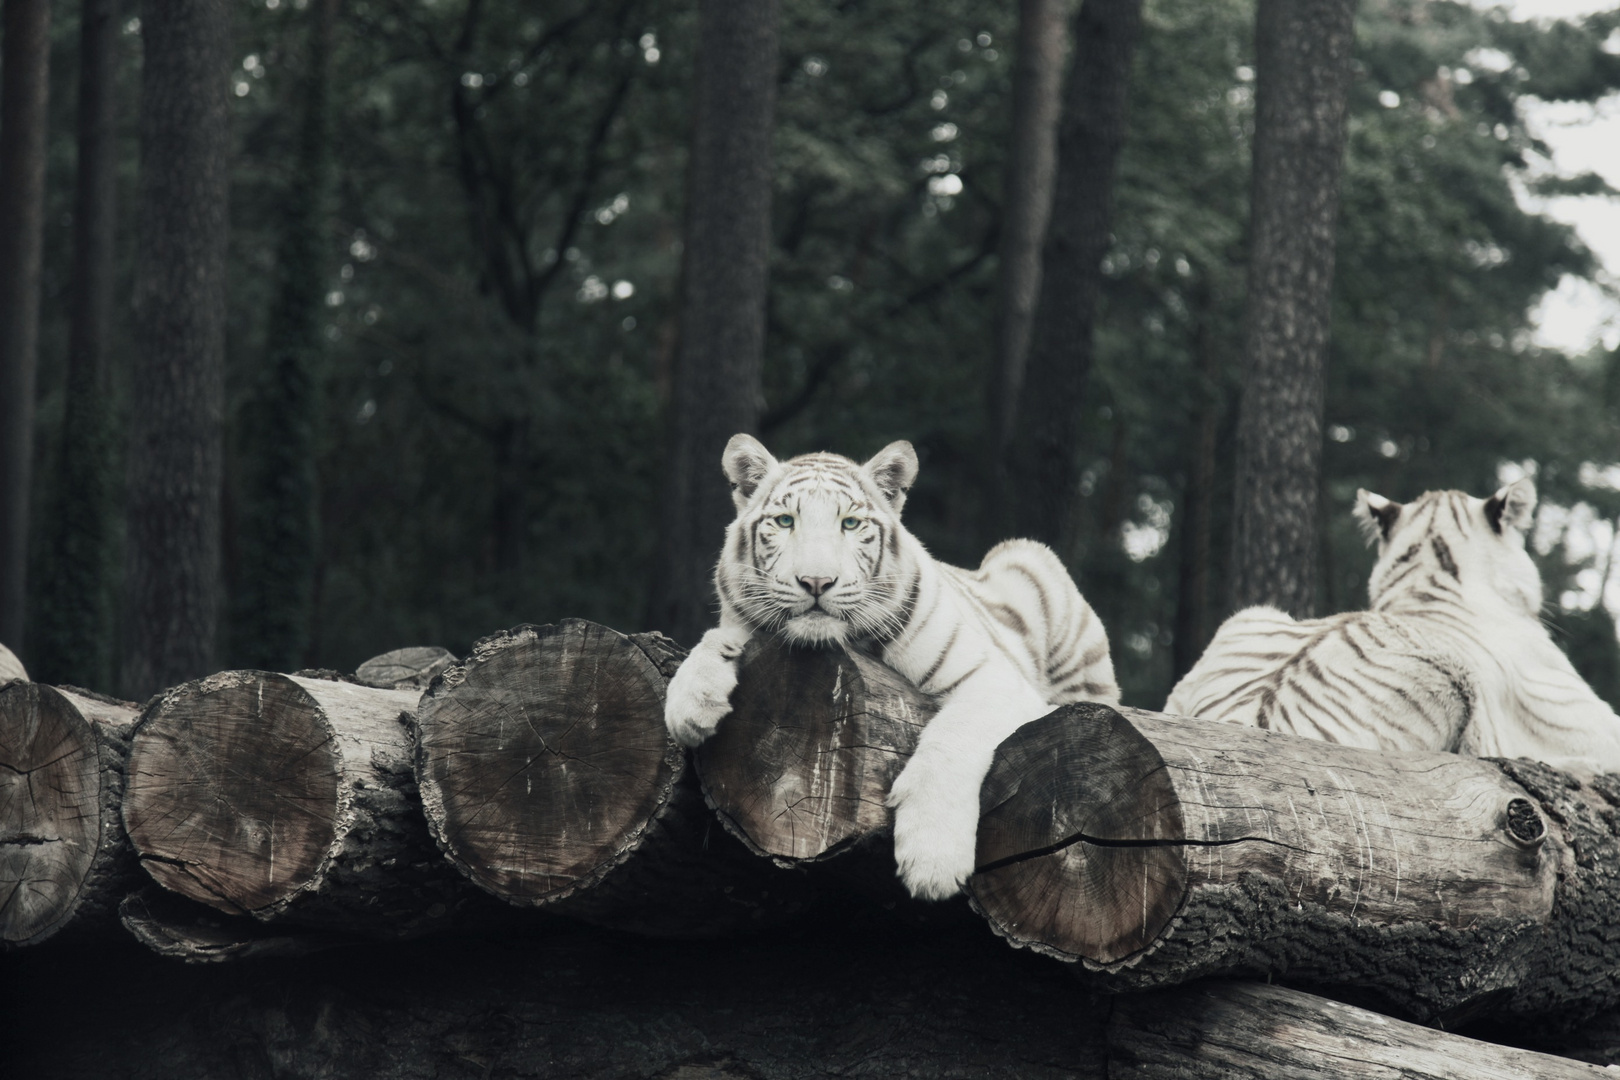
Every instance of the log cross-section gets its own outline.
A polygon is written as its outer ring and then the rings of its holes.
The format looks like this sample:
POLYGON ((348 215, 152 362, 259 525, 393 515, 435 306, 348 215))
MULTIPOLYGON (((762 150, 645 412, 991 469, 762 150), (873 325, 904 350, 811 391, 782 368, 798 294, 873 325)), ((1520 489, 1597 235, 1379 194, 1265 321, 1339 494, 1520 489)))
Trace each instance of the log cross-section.
POLYGON ((937 712, 937 703, 879 660, 843 644, 817 650, 792 646, 763 633, 750 641, 739 661, 738 684, 731 697, 732 713, 721 721, 717 734, 696 752, 695 761, 707 799, 727 828, 752 851, 788 866, 824 860, 891 831, 893 814, 884 803, 893 782, 915 748, 923 726, 937 712))
POLYGON ((1010 941, 1082 965, 1115 989, 1148 989, 1214 973, 1280 974, 1302 981, 1358 985, 1426 1018, 1455 1017, 1500 997, 1529 978, 1571 849, 1529 795, 1493 762, 1443 753, 1388 755, 1233 726, 1076 704, 1025 726, 1003 743, 983 789, 977 872, 968 885, 976 907, 1010 941))
POLYGON ((411 764, 410 719, 418 694, 333 680, 234 670, 171 689, 147 705, 133 739, 124 814, 130 837, 147 872, 164 888, 227 913, 339 933, 389 937, 411 937, 460 920, 469 901, 483 901, 440 857, 421 816, 411 764))
POLYGON ((103 933, 117 928, 116 907, 138 873, 119 817, 130 734, 137 714, 136 706, 76 690, 14 680, 0 689, 0 948, 34 945, 71 928, 103 933))

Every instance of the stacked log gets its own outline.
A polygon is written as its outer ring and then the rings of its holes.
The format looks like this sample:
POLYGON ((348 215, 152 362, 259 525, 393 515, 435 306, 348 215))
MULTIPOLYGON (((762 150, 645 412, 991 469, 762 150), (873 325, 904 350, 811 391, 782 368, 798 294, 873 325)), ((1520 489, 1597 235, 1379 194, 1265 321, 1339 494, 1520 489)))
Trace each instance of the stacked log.
POLYGON ((760 928, 797 914, 807 903, 801 883, 762 865, 714 825, 689 769, 685 752, 669 738, 663 719, 665 687, 685 653, 657 633, 629 637, 581 619, 552 626, 522 626, 480 641, 468 658, 433 681, 417 712, 417 769, 427 819, 447 858, 480 887, 504 901, 655 936, 696 937, 760 928))
POLYGON ((1226 1080, 1330 1080, 1382 1076, 1413 1080, 1588 1080, 1613 1075, 1612 1071, 1561 1057, 1460 1037, 1294 990, 1258 984, 1207 982, 1172 991, 1114 998, 1107 1034, 1109 1080, 1183 1080, 1187 1077, 1219 1076, 1226 1080))
POLYGON ((138 711, 134 705, 73 688, 55 688, 18 679, 0 688, 0 947, 32 946, 62 933, 105 933, 117 928, 116 909, 138 874, 119 814, 130 735, 138 711))
POLYGON ((407 938, 484 915, 486 905, 439 856, 420 813, 411 761, 410 721, 418 694, 339 681, 252 671, 232 671, 182 685, 153 699, 144 710, 133 737, 123 818, 142 866, 165 889, 225 913, 339 934, 407 938))
POLYGON ((1479 1011, 1499 1016, 1580 1015, 1620 1000, 1620 944, 1604 931, 1620 913, 1620 856, 1609 798, 1620 801, 1620 790, 1585 787, 1545 767, 1433 753, 1386 755, 1244 728, 1078 704, 1023 727, 1002 745, 983 790, 977 872, 968 885, 975 906, 1008 941, 1075 963, 1111 990, 1145 990, 1216 974, 1283 977, 1300 984, 1347 988, 1422 1020, 1455 1023, 1479 1011))

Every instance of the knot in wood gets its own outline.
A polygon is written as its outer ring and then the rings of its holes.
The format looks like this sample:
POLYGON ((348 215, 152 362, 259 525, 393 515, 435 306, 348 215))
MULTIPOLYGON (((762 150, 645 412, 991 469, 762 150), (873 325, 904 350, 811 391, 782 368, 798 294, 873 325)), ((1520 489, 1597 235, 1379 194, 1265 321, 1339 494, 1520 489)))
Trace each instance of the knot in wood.
POLYGON ((1528 799, 1516 798, 1509 801, 1506 810, 1506 830, 1516 842, 1526 846, 1539 846, 1546 838, 1546 827, 1542 816, 1528 799))

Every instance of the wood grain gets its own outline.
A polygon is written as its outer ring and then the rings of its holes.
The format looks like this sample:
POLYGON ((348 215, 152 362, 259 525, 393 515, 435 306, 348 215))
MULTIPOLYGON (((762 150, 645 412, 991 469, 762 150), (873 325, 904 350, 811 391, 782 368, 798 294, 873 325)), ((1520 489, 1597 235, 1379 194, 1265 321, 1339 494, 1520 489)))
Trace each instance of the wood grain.
POLYGON ((135 869, 119 815, 125 759, 136 706, 69 689, 15 680, 0 689, 0 948, 36 945, 73 926, 104 932, 117 926, 112 914, 135 869))
POLYGON ((1184 1080, 1189 1077, 1218 1077, 1222 1080, 1581 1080, 1614 1075, 1613 1071, 1573 1060, 1449 1034, 1295 990, 1250 983, 1206 982, 1172 991, 1115 998, 1108 1028, 1108 1080, 1184 1080))

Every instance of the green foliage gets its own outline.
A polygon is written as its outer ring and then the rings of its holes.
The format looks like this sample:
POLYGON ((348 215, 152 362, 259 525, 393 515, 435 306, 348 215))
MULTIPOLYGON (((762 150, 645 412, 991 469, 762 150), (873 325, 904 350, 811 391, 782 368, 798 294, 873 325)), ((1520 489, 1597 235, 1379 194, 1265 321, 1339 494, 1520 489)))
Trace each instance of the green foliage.
MULTIPOLYGON (((695 13, 668 0, 511 2, 344 0, 337 33, 331 91, 335 173, 331 225, 312 254, 281 254, 289 195, 300 196, 297 90, 306 13, 294 3, 241 5, 231 288, 231 425, 243 435, 286 333, 268 322, 293 264, 319 302, 315 443, 320 528, 309 661, 342 669, 392 646, 436 642, 457 650, 500 626, 577 615, 636 629, 650 574, 674 341, 695 13)), ((1494 488, 1501 462, 1535 460, 1545 500, 1620 515, 1620 496, 1582 483, 1580 464, 1614 459, 1620 364, 1545 352, 1530 344, 1528 310, 1563 274, 1590 274, 1593 262, 1568 228, 1526 212, 1513 192, 1536 145, 1519 118, 1524 95, 1590 100, 1620 85, 1619 61, 1601 47, 1618 19, 1521 24, 1461 4, 1366 0, 1362 10, 1340 231, 1324 480, 1324 610, 1362 605, 1370 557, 1348 520, 1358 485, 1403 500, 1431 487, 1494 488)), ((828 448, 859 456, 909 437, 923 460, 906 518, 939 557, 973 565, 987 545, 983 517, 996 243, 1016 12, 1011 4, 784 3, 764 435, 778 454, 828 448)), ((1167 693, 1195 416, 1212 403, 1229 434, 1239 379, 1252 100, 1252 4, 1238 0, 1149 0, 1133 82, 1084 443, 1083 536, 1067 557, 1109 629, 1128 701, 1156 707, 1167 693)), ((66 231, 52 225, 46 351, 64 348, 66 231)), ((1219 443, 1211 605, 1221 614, 1230 445, 1219 443)), ((71 191, 71 123, 56 124, 52 190, 71 191)), ((228 495, 247 524, 251 456, 241 441, 228 495)), ((1581 569, 1555 544, 1543 565, 1555 599, 1581 569)), ((62 389, 47 376, 41 415, 53 446, 62 389)), ((1600 192, 1592 179, 1536 181, 1542 195, 1600 192)), ((239 547, 233 579, 252 608, 239 547)), ((1601 655, 1603 627, 1579 637, 1601 655)))

